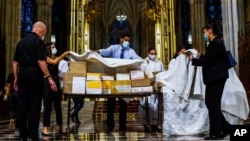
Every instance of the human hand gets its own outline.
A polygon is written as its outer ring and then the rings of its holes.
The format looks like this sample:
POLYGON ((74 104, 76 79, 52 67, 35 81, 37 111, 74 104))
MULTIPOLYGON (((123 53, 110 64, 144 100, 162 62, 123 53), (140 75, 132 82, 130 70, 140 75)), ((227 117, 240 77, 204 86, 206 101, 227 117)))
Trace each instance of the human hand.
POLYGON ((188 57, 191 62, 193 59, 193 55, 191 55, 189 56, 188 57))
POLYGON ((53 77, 49 77, 48 80, 51 88, 55 93, 57 91, 57 87, 56 84, 52 78, 53 77))
POLYGON ((68 55, 70 54, 70 51, 65 51, 65 54, 68 55))
POLYGON ((13 89, 16 91, 18 91, 17 78, 14 79, 13 89))
POLYGON ((8 95, 6 93, 3 98, 4 101, 7 101, 8 99, 8 95))

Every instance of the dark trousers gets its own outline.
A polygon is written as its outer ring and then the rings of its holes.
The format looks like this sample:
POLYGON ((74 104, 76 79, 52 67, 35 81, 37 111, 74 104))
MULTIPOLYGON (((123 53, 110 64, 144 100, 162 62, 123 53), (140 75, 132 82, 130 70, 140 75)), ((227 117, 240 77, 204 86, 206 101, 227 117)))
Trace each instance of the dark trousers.
POLYGON ((11 93, 9 98, 10 112, 10 119, 16 119, 17 115, 18 101, 18 93, 16 92, 12 92, 14 93, 11 93))
POLYGON ((224 87, 226 80, 222 80, 220 81, 216 81, 218 82, 208 85, 206 85, 205 100, 206 105, 208 109, 209 114, 210 128, 209 134, 212 135, 217 136, 221 136, 222 132, 223 133, 229 132, 229 124, 225 119, 222 113, 221 108, 221 99, 224 87))
POLYGON ((24 138, 25 139, 29 138, 34 139, 38 139, 38 130, 40 117, 41 103, 43 91, 43 76, 39 67, 20 67, 19 71, 18 80, 18 101, 19 101, 18 105, 19 107, 18 116, 20 128, 20 138, 24 138))
MULTIPOLYGON (((107 103, 107 126, 110 128, 114 128, 115 126, 114 117, 114 113, 115 109, 116 99, 114 98, 108 98, 107 103)), ((120 98, 119 99, 119 129, 122 130, 126 130, 126 123, 127 107, 127 103, 123 100, 120 98)))
MULTIPOLYGON (((48 127, 50 126, 50 122, 52 107, 52 103, 53 103, 56 114, 56 121, 57 125, 62 125, 62 116, 61 99, 61 93, 59 89, 57 90, 59 91, 55 92, 52 90, 51 89, 47 78, 45 78, 44 81, 44 92, 43 97, 44 111, 43 122, 44 126, 48 127)), ((60 88, 59 84, 59 80, 55 79, 53 80, 57 83, 57 88, 60 88)))
POLYGON ((72 114, 77 118, 78 118, 78 113, 82 108, 84 105, 84 103, 83 98, 73 98, 74 106, 74 110, 72 114))

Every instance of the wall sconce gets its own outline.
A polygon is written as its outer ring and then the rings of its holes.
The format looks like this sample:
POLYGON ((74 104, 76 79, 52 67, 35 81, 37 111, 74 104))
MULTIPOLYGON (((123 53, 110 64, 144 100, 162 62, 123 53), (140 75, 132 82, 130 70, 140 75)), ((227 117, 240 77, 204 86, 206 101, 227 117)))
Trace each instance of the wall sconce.
POLYGON ((188 39, 187 40, 190 45, 192 44, 192 36, 190 32, 189 31, 188 39))
POLYGON ((56 42, 56 35, 52 34, 51 37, 51 42, 54 43, 56 42))

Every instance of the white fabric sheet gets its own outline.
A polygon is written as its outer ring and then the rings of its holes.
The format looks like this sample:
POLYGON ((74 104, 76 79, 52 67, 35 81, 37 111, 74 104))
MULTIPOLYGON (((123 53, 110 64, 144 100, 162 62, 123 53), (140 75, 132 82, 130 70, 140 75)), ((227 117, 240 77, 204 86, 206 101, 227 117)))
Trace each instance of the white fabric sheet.
POLYGON ((229 68, 229 77, 227 80, 225 84, 223 93, 222 97, 221 108, 223 111, 223 113, 228 122, 232 124, 242 124, 243 122, 243 120, 247 120, 249 112, 249 107, 246 92, 234 69, 235 68, 231 68, 230 70, 229 68), (235 117, 237 117, 240 119, 232 120, 231 118, 235 119, 235 117), (227 115, 230 114, 231 116, 227 115), (238 122, 235 121, 239 120, 238 121, 238 122))
POLYGON ((194 135, 198 134, 207 133, 209 128, 208 113, 207 109, 203 100, 204 98, 204 89, 205 87, 203 83, 201 83, 201 68, 192 66, 190 60, 184 55, 182 54, 175 58, 175 62, 171 63, 171 68, 164 72, 159 73, 156 77, 156 81, 164 84, 162 91, 163 91, 164 114, 163 119, 164 117, 163 124, 163 135, 194 135))

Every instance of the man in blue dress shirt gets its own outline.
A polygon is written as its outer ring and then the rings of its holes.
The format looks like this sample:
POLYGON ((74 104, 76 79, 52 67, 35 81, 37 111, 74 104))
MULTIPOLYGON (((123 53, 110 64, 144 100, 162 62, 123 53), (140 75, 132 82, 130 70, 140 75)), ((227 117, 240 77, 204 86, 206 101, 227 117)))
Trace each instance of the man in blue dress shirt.
MULTIPOLYGON (((120 44, 112 45, 105 49, 101 49, 97 51, 99 54, 105 57, 119 58, 124 59, 142 59, 142 58, 138 56, 132 48, 130 48, 130 42, 131 38, 129 34, 124 33, 124 34, 121 35, 120 40, 120 44)), ((107 106, 107 131, 108 133, 112 132, 115 126, 114 118, 114 114, 116 99, 114 98, 108 98, 107 103, 108 103, 107 106)), ((127 103, 123 100, 120 97, 119 100, 119 108, 120 106, 119 113, 119 129, 120 133, 125 133, 126 131, 126 121, 127 107, 127 103)))

